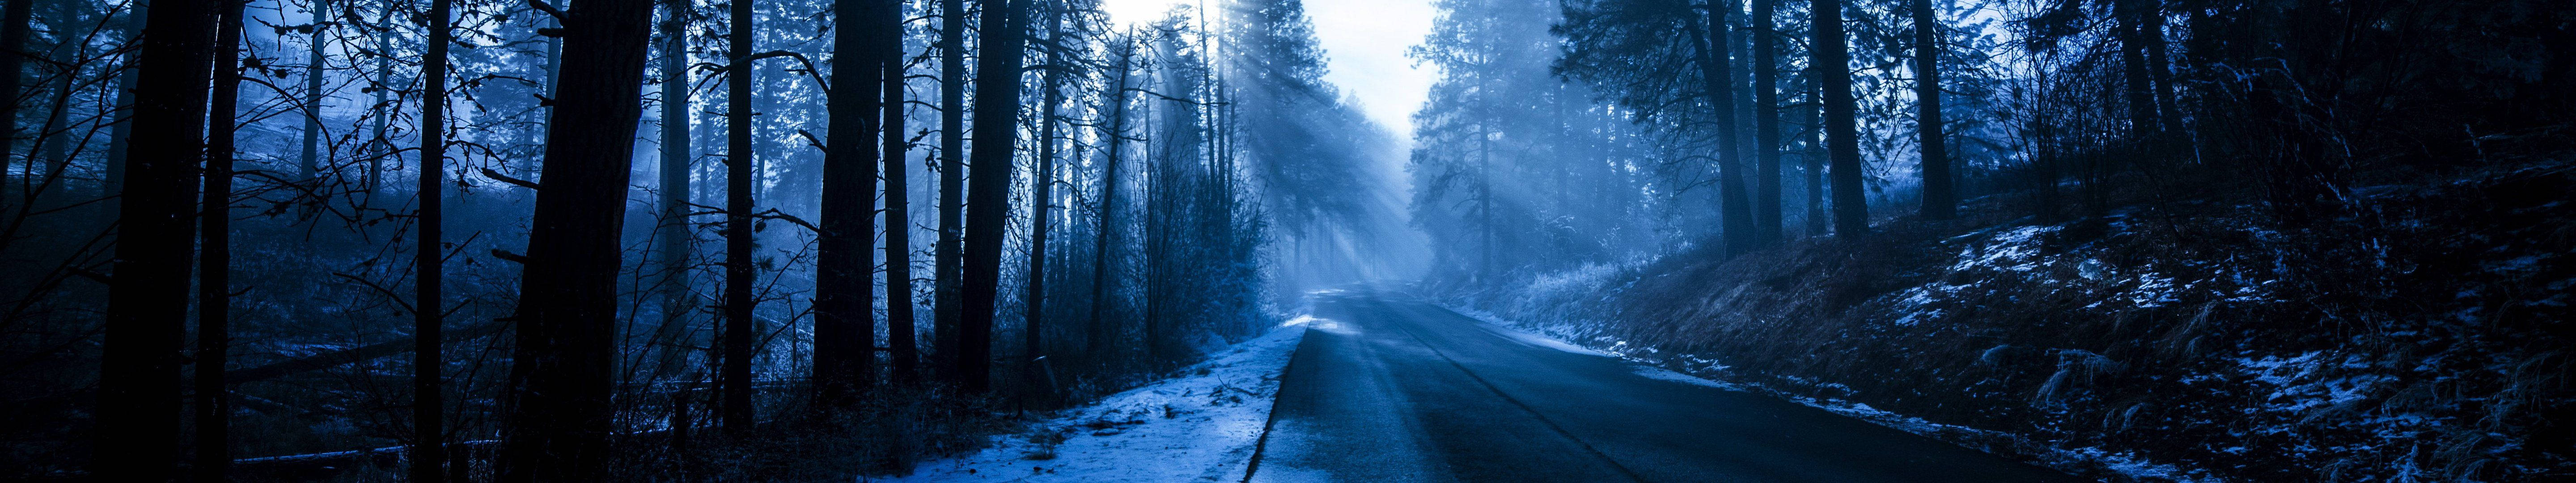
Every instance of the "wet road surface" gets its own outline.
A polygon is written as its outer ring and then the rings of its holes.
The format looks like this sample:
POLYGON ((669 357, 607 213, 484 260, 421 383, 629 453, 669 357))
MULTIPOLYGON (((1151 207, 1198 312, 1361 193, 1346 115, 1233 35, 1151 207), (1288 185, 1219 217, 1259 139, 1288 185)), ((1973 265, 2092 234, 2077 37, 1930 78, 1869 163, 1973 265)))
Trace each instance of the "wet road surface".
POLYGON ((1270 425, 1248 481, 1453 482, 1540 481, 1603 482, 2052 482, 2082 480, 2023 463, 1771 397, 1696 383, 1644 366, 1504 329, 1404 296, 1363 291, 1317 294, 1313 322, 1286 370, 1270 425))

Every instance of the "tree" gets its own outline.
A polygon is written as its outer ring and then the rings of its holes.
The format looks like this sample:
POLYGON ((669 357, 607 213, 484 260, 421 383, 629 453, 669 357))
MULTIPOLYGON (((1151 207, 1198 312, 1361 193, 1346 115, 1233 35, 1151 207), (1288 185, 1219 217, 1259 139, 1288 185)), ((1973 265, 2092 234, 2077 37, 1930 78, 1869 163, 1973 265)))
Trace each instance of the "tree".
POLYGON ((18 103, 25 73, 26 46, 33 26, 33 0, 11 0, 4 6, 0 6, 0 158, 15 145, 17 134, 17 114, 20 107, 18 103))
POLYGON ((445 188, 446 99, 449 44, 451 40, 452 0, 432 0, 422 74, 424 85, 420 123, 420 171, 416 193, 416 234, 414 314, 413 425, 409 475, 412 482, 442 481, 446 459, 442 373, 444 365, 442 350, 443 265, 445 254, 442 245, 443 202, 441 194, 445 188))
POLYGON ((545 139, 544 176, 539 183, 522 278, 513 371, 526 375, 513 397, 500 469, 502 481, 599 481, 607 476, 613 409, 611 397, 617 353, 619 248, 635 130, 641 114, 641 88, 651 30, 652 2, 630 0, 572 0, 562 30, 566 87, 555 101, 545 139))
POLYGON ((1752 27, 1753 43, 1754 109, 1756 166, 1754 223, 1756 227, 1755 240, 1757 246, 1776 246, 1783 237, 1783 212, 1781 159, 1782 149, 1778 71, 1779 57, 1778 48, 1779 34, 1776 28, 1776 0, 1753 0, 1753 9, 1747 23, 1752 27))
POLYGON ((1115 47, 1117 78, 1107 96, 1109 120, 1101 125, 1100 139, 1105 143, 1104 172, 1101 181, 1102 200, 1099 206, 1099 220, 1095 228, 1095 233, 1089 314, 1086 330, 1086 352, 1095 365, 1104 365, 1110 360, 1114 330, 1106 320, 1106 314, 1112 300, 1108 295, 1112 269, 1111 260, 1112 238, 1121 226, 1117 218, 1121 156, 1127 141, 1127 95, 1137 47, 1134 31, 1116 39, 1115 47))
POLYGON ((199 206, 200 240, 198 294, 198 349, 196 357, 194 413, 196 457, 193 468, 197 481, 224 481, 231 462, 228 439, 232 399, 224 376, 230 343, 229 314, 230 211, 235 143, 234 135, 241 77, 239 70, 243 1, 221 0, 208 122, 202 197, 199 206))
POLYGON ((751 285, 755 276, 753 226, 753 170, 755 154, 752 127, 754 13, 753 0, 730 0, 726 80, 728 87, 726 173, 727 180, 724 229, 725 248, 723 301, 726 321, 721 334, 722 360, 718 376, 722 410, 721 421, 726 430, 740 435, 750 430, 753 418, 750 357, 755 353, 753 334, 755 302, 751 285))
POLYGON ((874 341, 872 281, 874 270, 874 195, 877 177, 874 138, 878 127, 880 83, 883 50, 872 43, 880 41, 877 9, 898 8, 889 2, 864 0, 836 0, 834 27, 835 64, 828 99, 829 130, 826 141, 816 279, 813 383, 818 402, 826 408, 854 403, 857 391, 871 383, 874 341))
POLYGON ((1722 228, 1727 254, 1739 254, 1749 251, 1757 242, 1749 196, 1745 191, 1745 172, 1736 142, 1739 138, 1738 128, 1732 107, 1734 94, 1731 84, 1733 76, 1729 69, 1732 43, 1728 31, 1728 16, 1734 9, 1711 0, 1704 22, 1689 22, 1687 27, 1699 66, 1706 102, 1714 108, 1719 190, 1722 228))
POLYGON ((321 141, 321 107, 326 61, 327 34, 330 21, 329 0, 313 0, 313 6, 310 12, 310 51, 304 74, 306 82, 304 96, 300 103, 304 120, 300 161, 300 179, 306 182, 319 182, 320 173, 319 148, 321 141))
POLYGON ((975 168, 970 174, 966 211, 971 217, 965 227, 957 349, 958 380, 966 393, 982 393, 988 388, 991 365, 991 337, 996 314, 1003 243, 1017 129, 1017 109, 1021 92, 1020 65, 1025 50, 1020 0, 988 0, 983 9, 978 72, 986 73, 976 81, 974 112, 975 120, 971 154, 975 168))
POLYGON ((94 451, 91 472, 102 481, 162 481, 172 479, 179 456, 181 402, 179 374, 186 323, 193 214, 195 166, 204 153, 203 127, 205 122, 219 2, 166 2, 146 20, 132 122, 140 132, 176 134, 115 140, 127 145, 124 191, 119 199, 118 235, 108 294, 93 441, 117 446, 115 451, 94 451))
POLYGON ((678 373, 687 353, 680 349, 688 344, 680 340, 688 330, 689 314, 697 308, 691 292, 691 258, 695 254, 694 237, 690 228, 691 172, 691 124, 686 26, 691 0, 664 0, 666 17, 661 26, 664 43, 661 66, 661 139, 657 188, 660 226, 657 234, 662 305, 662 317, 653 340, 664 345, 654 374, 658 377, 678 373))
MULTIPOLYGON (((1027 376, 1033 389, 1052 391, 1036 363, 1044 354, 1045 313, 1044 309, 1048 224, 1048 210, 1052 201, 1053 173, 1058 144, 1057 138, 1058 108, 1063 101, 1061 87, 1064 77, 1073 71, 1064 64, 1060 53, 1069 48, 1064 41, 1062 0, 1055 0, 1048 3, 1045 18, 1047 35, 1040 108, 1037 165, 1033 168, 1028 268, 1025 304, 1025 325, 1024 358, 1031 363, 1027 376)), ((1044 396, 1031 394, 1032 399, 1044 396)))
POLYGON ((1812 8, 1814 36, 1811 46, 1812 65, 1816 66, 1823 99, 1825 137, 1829 158, 1834 226, 1837 236, 1848 239, 1864 236, 1868 228, 1866 201, 1863 190, 1856 122, 1847 44, 1842 21, 1842 0, 1814 0, 1812 8))
POLYGON ((904 17, 898 3, 897 7, 878 10, 879 36, 877 59, 881 68, 881 136, 884 186, 886 283, 889 352, 895 383, 910 384, 919 381, 912 278, 907 156, 908 142, 904 137, 905 117, 906 64, 903 54, 904 17))
POLYGON ((969 107, 965 104, 968 70, 965 58, 966 0, 943 0, 941 4, 939 48, 941 52, 941 143, 937 165, 939 172, 938 238, 934 251, 934 353, 940 377, 953 383, 962 383, 959 353, 962 266, 966 171, 965 148, 966 128, 964 123, 969 107))
POLYGON ((1909 0, 1914 29, 1916 82, 1914 88, 1918 103, 1917 118, 1923 182, 1922 216, 1927 219, 1942 220, 1954 217, 1957 203, 1954 181, 1945 145, 1941 107, 1941 77, 1939 67, 1942 36, 1929 0, 1909 0))

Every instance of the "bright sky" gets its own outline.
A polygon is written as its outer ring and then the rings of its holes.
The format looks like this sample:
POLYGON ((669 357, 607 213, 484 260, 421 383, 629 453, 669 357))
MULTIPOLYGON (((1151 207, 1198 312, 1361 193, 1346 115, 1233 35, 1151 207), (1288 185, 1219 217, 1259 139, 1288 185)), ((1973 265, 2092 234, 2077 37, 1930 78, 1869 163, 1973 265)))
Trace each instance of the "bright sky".
MULTIPOLYGON (((1400 139, 1411 138, 1410 115, 1425 101, 1434 73, 1431 69, 1418 67, 1404 54, 1408 48, 1419 43, 1428 33, 1436 13, 1428 0, 1305 0, 1307 9, 1314 22, 1321 45, 1327 52, 1330 70, 1325 79, 1358 100, 1369 117, 1391 130, 1400 139)), ((1104 0, 1102 7, 1113 18, 1123 22, 1143 22, 1153 20, 1173 6, 1184 3, 1217 7, 1219 0, 1151 0, 1104 0)))

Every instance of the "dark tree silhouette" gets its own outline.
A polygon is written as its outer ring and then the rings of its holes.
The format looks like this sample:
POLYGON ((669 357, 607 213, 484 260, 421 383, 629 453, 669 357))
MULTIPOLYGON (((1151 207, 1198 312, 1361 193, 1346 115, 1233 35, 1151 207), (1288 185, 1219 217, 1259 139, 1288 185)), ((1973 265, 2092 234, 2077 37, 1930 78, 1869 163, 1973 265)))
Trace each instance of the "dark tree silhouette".
POLYGON ((1783 200, 1781 159, 1783 143, 1780 116, 1779 68, 1779 34, 1776 28, 1776 5, 1779 0, 1753 0, 1748 24, 1751 28, 1753 48, 1752 56, 1755 138, 1754 148, 1756 157, 1754 197, 1755 242, 1757 246, 1768 247, 1779 245, 1783 237, 1783 200))
POLYGON ((1939 63, 1943 36, 1929 0, 1910 0, 1909 4, 1914 28, 1916 82, 1914 88, 1918 103, 1917 119, 1923 181, 1923 198, 1921 213, 1924 218, 1937 220, 1954 218, 1957 202, 1954 181, 1945 141, 1941 100, 1942 96, 1939 63))
POLYGON ((414 322, 413 405, 409 476, 413 482, 442 481, 447 454, 442 381, 444 359, 442 354, 444 257, 442 231, 446 160, 446 97, 449 44, 451 40, 452 0, 432 0, 429 14, 428 39, 424 47, 422 113, 420 119, 420 168, 416 190, 415 291, 412 307, 414 322))
POLYGON ((814 335, 813 385, 819 402, 827 408, 855 403, 857 392, 871 382, 874 357, 873 295, 875 190, 877 182, 876 136, 878 127, 882 49, 873 44, 881 41, 878 9, 896 8, 891 2, 864 0, 835 0, 834 41, 835 63, 827 107, 829 129, 826 140, 817 260, 814 335))
POLYGON ((522 277, 513 370, 526 377, 512 394, 500 471, 500 481, 599 481, 607 478, 613 411, 611 399, 617 352, 620 241, 635 133, 641 112, 641 88, 651 34, 653 2, 638 0, 573 0, 564 12, 561 64, 565 77, 549 119, 542 166, 546 173, 539 182, 522 277))
POLYGON ((1722 229, 1726 250, 1730 255, 1748 252, 1757 242, 1749 196, 1745 191, 1746 173, 1739 155, 1742 151, 1735 143, 1740 137, 1733 107, 1734 91, 1732 84, 1734 77, 1730 70, 1731 46, 1728 17, 1734 8, 1710 2, 1703 21, 1686 22, 1706 101, 1713 109, 1713 122, 1717 141, 1716 152, 1722 229))
POLYGON ((1812 8, 1814 36, 1811 46, 1813 62, 1817 69, 1824 113, 1824 132, 1829 158, 1834 226, 1837 236, 1849 239, 1866 235, 1868 224, 1856 122, 1856 109, 1852 88, 1841 0, 1814 0, 1812 8))
POLYGON ((662 317, 652 341, 662 346, 654 372, 657 379, 679 373, 686 358, 688 342, 681 340, 689 331, 688 322, 697 305, 690 289, 691 259, 695 255, 694 238, 690 225, 692 147, 686 24, 691 5, 689 0, 664 0, 666 16, 660 27, 664 43, 660 68, 661 78, 659 175, 657 205, 660 210, 657 254, 661 273, 659 279, 662 317))
POLYGON ((1111 284, 1113 238, 1121 226, 1118 219, 1120 186, 1119 177, 1124 147, 1127 143, 1128 103, 1127 99, 1137 46, 1133 32, 1117 40, 1115 48, 1117 75, 1111 90, 1107 93, 1108 119, 1102 126, 1099 137, 1105 144, 1104 169, 1101 181, 1102 200, 1099 206, 1099 219, 1095 231, 1089 314, 1085 328, 1087 357, 1096 365, 1104 365, 1110 362, 1115 330, 1105 318, 1112 300, 1108 295, 1111 284))
POLYGON ((161 135, 113 140, 128 146, 114 263, 109 284, 93 442, 112 451, 93 451, 92 474, 101 481, 163 481, 175 478, 181 423, 180 370, 188 304, 189 257, 192 252, 196 164, 204 155, 203 131, 220 2, 164 2, 146 21, 131 121, 137 131, 161 135))
POLYGON ((974 124, 971 153, 974 167, 969 179, 967 214, 971 216, 965 227, 957 354, 958 382, 967 393, 984 393, 990 384, 992 334, 996 312, 1017 126, 1017 113, 1022 84, 1019 74, 1025 49, 1020 0, 991 0, 982 7, 980 43, 983 47, 978 63, 979 76, 975 85, 974 124))
POLYGON ((725 78, 728 89, 725 219, 724 226, 725 251, 723 292, 724 326, 719 337, 722 353, 718 377, 721 401, 721 422, 727 431, 742 435, 750 430, 753 423, 751 358, 755 353, 753 281, 755 277, 752 180, 755 157, 752 128, 754 12, 752 0, 731 0, 728 25, 725 78))
POLYGON ((224 481, 232 460, 228 438, 232 412, 231 395, 224 376, 230 342, 230 209, 235 151, 236 112, 239 97, 243 1, 218 0, 220 8, 209 111, 202 198, 199 204, 200 234, 198 284, 198 323, 194 387, 195 460, 193 470, 197 481, 224 481))
POLYGON ((906 60, 903 55, 904 14, 899 7, 878 9, 877 23, 881 93, 881 129, 883 192, 885 235, 887 325, 889 353, 893 381, 898 384, 909 384, 919 381, 919 376, 913 292, 907 154, 909 143, 904 135, 905 115, 906 60))
POLYGON ((938 239, 934 250, 934 358, 939 377, 952 383, 962 383, 960 363, 956 356, 960 353, 960 283, 963 267, 962 262, 966 172, 965 121, 969 108, 964 101, 969 73, 965 55, 966 0, 941 0, 939 49, 941 53, 941 144, 938 150, 938 239))

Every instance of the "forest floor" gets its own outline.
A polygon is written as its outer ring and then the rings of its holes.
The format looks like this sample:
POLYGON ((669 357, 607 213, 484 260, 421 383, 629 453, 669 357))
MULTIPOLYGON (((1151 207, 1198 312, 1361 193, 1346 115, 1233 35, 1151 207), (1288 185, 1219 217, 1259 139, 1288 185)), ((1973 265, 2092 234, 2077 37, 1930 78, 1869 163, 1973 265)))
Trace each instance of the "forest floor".
POLYGON ((1234 481, 1240 479, 1266 426, 1282 372, 1306 330, 1303 318, 1275 328, 1266 334, 1212 354, 1207 360, 1176 372, 1177 376, 1112 395, 1088 405, 1062 410, 1020 432, 990 437, 990 446, 974 453, 917 464, 912 475, 882 480, 898 482, 1078 481, 1114 482, 1234 481))
MULTIPOLYGON (((1487 286, 1433 286, 1451 306, 1486 310, 1533 331, 1686 373, 1755 388, 1904 429, 2082 474, 2116 481, 2529 481, 2576 476, 2567 451, 2571 364, 2565 323, 2576 300, 2576 206, 2563 195, 2576 170, 2564 164, 2460 173, 2443 179, 2359 187, 2339 212, 2301 224, 2284 224, 2257 198, 2195 193, 2192 185, 2225 187, 2223 180, 2171 180, 2160 194, 2120 194, 2098 215, 2048 223, 2023 216, 2025 195, 2000 195, 1972 202, 1961 220, 1883 219, 1865 241, 1810 238, 1732 258, 1706 247, 1628 263, 1565 267, 1487 286)), ((2260 191, 2204 188, 2205 193, 2260 191)))

